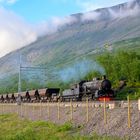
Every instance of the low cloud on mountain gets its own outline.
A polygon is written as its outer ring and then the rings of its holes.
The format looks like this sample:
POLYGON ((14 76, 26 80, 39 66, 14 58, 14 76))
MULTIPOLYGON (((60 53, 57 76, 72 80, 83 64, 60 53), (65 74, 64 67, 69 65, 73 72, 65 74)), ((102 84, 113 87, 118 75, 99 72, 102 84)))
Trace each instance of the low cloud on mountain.
MULTIPOLYGON (((138 2, 131 1, 129 2, 124 5, 122 4, 123 5, 118 5, 117 9, 116 7, 115 9, 114 7, 108 8, 108 17, 113 18, 124 18, 130 16, 138 16, 136 15, 140 14, 140 4, 136 3, 138 2)), ((97 10, 85 13, 81 16, 81 20, 84 21, 97 21, 101 19, 102 18, 102 14, 101 11, 95 11, 97 10)))
POLYGON ((128 2, 125 6, 125 7, 122 5, 120 5, 119 9, 115 11, 115 10, 112 9, 114 8, 109 8, 109 11, 112 18, 124 18, 130 16, 138 16, 136 15, 140 14, 140 5, 137 3, 134 4, 133 2, 128 2))
POLYGON ((52 18, 49 22, 45 21, 36 25, 31 25, 23 20, 22 18, 16 15, 16 14, 1 7, 0 10, 0 49, 0 57, 16 49, 18 49, 31 43, 35 41, 36 41, 37 37, 48 34, 56 32, 58 29, 60 27, 67 24, 70 24, 76 21, 76 18, 70 16, 62 18, 58 18, 56 17, 52 18))
POLYGON ((99 20, 101 13, 93 11, 94 12, 88 12, 82 15, 81 18, 82 21, 92 20, 96 21, 99 20))
POLYGON ((77 21, 78 20, 74 17, 72 16, 69 16, 61 18, 57 17, 53 17, 50 21, 44 21, 35 26, 35 30, 36 30, 38 36, 40 36, 53 33, 57 31, 58 31, 58 29, 65 25, 68 25, 73 23, 77 21))
MULTIPOLYGON (((56 32, 61 27, 65 25, 69 25, 78 21, 79 19, 76 18, 76 16, 69 16, 62 18, 54 17, 49 21, 44 21, 35 25, 32 25, 28 23, 11 11, 7 10, 2 7, 0 7, 0 57, 16 49, 18 49, 31 43, 37 40, 38 37, 41 36, 52 33, 56 32)), ((130 2, 127 4, 118 6, 117 8, 109 8, 107 9, 108 13, 108 17, 109 16, 112 18, 123 18, 129 16, 134 16, 140 13, 140 6, 138 3, 130 2)), ((80 18, 80 19, 82 22, 92 20, 92 21, 96 21, 101 20, 99 19, 103 17, 102 10, 94 10, 96 11, 87 12, 81 15, 80 18)), ((0 2, 6 2, 13 3, 17 1, 15 0, 10 0, 4 1, 6 0, 0 0, 0 2)))

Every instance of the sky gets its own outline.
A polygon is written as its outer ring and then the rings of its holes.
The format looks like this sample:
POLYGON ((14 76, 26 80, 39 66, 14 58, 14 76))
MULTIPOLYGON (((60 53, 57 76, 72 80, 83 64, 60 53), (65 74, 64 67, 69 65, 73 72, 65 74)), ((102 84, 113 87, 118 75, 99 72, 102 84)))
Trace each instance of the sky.
POLYGON ((22 17, 27 21, 31 23, 36 23, 51 19, 53 17, 62 17, 70 15, 76 13, 88 11, 93 10, 98 8, 107 7, 119 4, 124 2, 131 1, 129 0, 0 0, 0 4, 8 10, 10 10, 22 17))
MULTIPOLYGON (((108 7, 122 3, 130 1, 131 0, 0 0, 0 57, 1 57, 12 51, 16 49, 18 49, 31 43, 37 40, 38 37, 45 34, 50 33, 57 31, 58 27, 68 23, 75 22, 75 19, 70 16, 72 14, 94 10, 98 8, 108 7)), ((92 15, 88 16, 88 18, 92 16, 93 17, 95 18, 96 13, 94 13, 94 17, 92 13, 92 15)), ((86 18, 84 17, 86 20, 87 16, 86 14, 86 18)))

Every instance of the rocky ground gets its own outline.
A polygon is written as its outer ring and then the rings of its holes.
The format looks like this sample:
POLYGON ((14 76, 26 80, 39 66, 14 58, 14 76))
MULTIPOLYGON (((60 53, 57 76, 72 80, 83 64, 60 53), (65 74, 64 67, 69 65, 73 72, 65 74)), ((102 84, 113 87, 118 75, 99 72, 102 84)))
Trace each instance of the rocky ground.
POLYGON ((35 104, 24 104, 20 106, 12 104, 6 105, 0 105, 0 113, 16 113, 22 117, 27 118, 33 120, 42 120, 51 121, 58 124, 62 124, 68 121, 72 122, 74 126, 81 128, 80 132, 82 135, 96 133, 102 135, 110 135, 129 138, 133 140, 140 140, 140 111, 138 111, 137 104, 136 104, 130 108, 130 119, 131 121, 130 128, 128 128, 128 108, 126 107, 117 107, 113 109, 106 108, 106 115, 104 113, 104 107, 101 105, 97 107, 98 106, 93 105, 93 103, 90 103, 88 109, 86 104, 80 103, 78 105, 75 103, 72 108, 70 103, 63 104, 65 103, 59 103, 61 104, 56 103, 46 104, 47 103, 40 104, 42 103, 37 103, 35 104))

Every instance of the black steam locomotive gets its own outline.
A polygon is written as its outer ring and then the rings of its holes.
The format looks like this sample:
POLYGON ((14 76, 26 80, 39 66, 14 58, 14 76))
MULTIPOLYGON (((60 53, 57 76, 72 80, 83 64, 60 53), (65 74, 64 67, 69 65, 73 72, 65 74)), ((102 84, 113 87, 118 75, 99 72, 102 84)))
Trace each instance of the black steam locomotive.
POLYGON ((88 99, 97 100, 103 100, 105 98, 107 100, 111 100, 113 99, 115 95, 113 90, 111 88, 111 84, 110 80, 106 79, 106 76, 103 76, 103 80, 98 79, 100 78, 95 78, 91 81, 87 82, 88 81, 82 81, 77 84, 75 84, 70 88, 72 89, 67 89, 63 91, 61 98, 62 101, 64 101, 68 99, 74 99, 78 101, 81 101, 86 97, 90 98, 88 99))

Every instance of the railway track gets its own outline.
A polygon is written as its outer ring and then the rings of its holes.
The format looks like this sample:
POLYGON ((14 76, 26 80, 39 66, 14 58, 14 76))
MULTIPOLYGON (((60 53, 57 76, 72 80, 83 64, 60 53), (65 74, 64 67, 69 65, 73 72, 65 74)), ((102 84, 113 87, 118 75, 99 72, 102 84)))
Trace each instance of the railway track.
MULTIPOLYGON (((71 101, 73 102, 44 102, 28 103, 21 103, 21 105, 26 106, 41 106, 43 107, 48 106, 52 107, 50 106, 55 107, 53 106, 68 107, 72 106, 75 107, 88 107, 86 106, 96 108, 104 107, 104 104, 107 108, 111 109, 118 108, 127 108, 128 106, 128 101, 124 100, 120 101, 105 101, 107 102, 99 101, 90 101, 86 102, 88 101, 84 102, 86 101, 79 102, 73 101, 75 102, 71 101)), ((138 101, 134 100, 136 101, 130 101, 130 107, 132 108, 136 108, 134 109, 138 108, 138 101)), ((15 106, 19 104, 15 103, 0 103, 0 105, 8 105, 15 106)))

